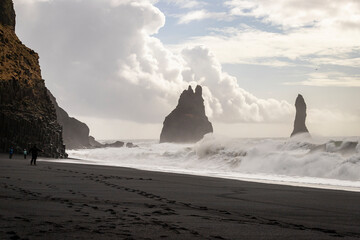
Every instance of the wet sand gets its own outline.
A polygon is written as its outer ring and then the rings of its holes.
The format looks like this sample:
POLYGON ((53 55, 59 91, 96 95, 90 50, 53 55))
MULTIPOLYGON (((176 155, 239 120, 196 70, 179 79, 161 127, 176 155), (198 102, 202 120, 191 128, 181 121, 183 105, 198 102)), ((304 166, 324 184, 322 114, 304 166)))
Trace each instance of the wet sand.
POLYGON ((0 155, 0 239, 360 239, 360 193, 286 186, 195 176, 144 171, 125 168, 44 162, 39 161, 37 166, 29 166, 30 159, 24 160, 20 155, 10 160, 7 155, 0 155))

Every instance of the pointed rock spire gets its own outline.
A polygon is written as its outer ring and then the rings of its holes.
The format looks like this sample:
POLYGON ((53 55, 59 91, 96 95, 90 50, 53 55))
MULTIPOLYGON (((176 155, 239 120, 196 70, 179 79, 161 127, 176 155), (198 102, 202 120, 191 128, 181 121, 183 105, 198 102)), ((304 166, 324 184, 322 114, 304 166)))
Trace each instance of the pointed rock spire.
POLYGON ((306 104, 302 95, 300 94, 299 93, 295 102, 296 112, 296 114, 294 124, 294 129, 291 135, 292 136, 293 136, 299 133, 307 133, 309 132, 307 128, 305 123, 307 114, 306 113, 306 104))
POLYGON ((198 85, 195 89, 195 93, 190 85, 187 90, 184 90, 180 96, 177 107, 166 117, 163 124, 163 128, 160 137, 160 142, 195 142, 200 140, 207 133, 213 132, 212 124, 209 122, 207 117, 205 113, 204 101, 202 97, 202 88, 198 85))

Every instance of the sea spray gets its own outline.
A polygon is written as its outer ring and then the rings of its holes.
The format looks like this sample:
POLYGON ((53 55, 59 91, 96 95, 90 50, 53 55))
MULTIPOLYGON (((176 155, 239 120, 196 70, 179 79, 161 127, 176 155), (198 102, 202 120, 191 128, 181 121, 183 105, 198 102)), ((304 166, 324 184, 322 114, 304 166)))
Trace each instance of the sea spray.
POLYGON ((127 167, 149 170, 181 173, 237 179, 243 179, 267 181, 275 181, 285 183, 290 183, 324 184, 343 187, 350 186, 360 189, 360 155, 359 138, 341 138, 335 139, 299 137, 295 138, 277 139, 266 138, 258 139, 232 139, 211 134, 207 134, 202 140, 195 144, 184 144, 158 143, 158 141, 133 141, 139 148, 108 148, 73 150, 68 152, 71 158, 83 159, 82 160, 70 159, 60 161, 127 167))

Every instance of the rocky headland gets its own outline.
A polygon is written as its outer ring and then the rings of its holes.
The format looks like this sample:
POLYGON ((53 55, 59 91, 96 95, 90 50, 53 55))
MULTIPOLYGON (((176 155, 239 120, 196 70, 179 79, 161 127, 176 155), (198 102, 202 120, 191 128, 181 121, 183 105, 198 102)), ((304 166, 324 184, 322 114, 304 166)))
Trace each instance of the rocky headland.
POLYGON ((195 89, 195 93, 190 85, 187 90, 184 90, 180 96, 177 107, 165 118, 163 125, 162 131, 160 137, 160 142, 173 142, 177 143, 186 142, 196 142, 202 139, 204 135, 208 133, 213 132, 213 128, 211 123, 206 116, 205 111, 204 100, 202 96, 202 88, 199 84, 195 89))
POLYGON ((86 124, 80 121, 75 118, 69 116, 65 110, 59 106, 55 98, 49 90, 48 93, 56 111, 57 119, 58 123, 62 126, 63 130, 63 141, 67 149, 74 149, 87 148, 100 146, 102 145, 93 138, 94 137, 89 136, 90 129, 86 124))
POLYGON ((55 109, 48 95, 44 80, 42 78, 37 53, 27 47, 20 41, 15 33, 15 12, 11 0, 1 0, 0 5, 0 127, 0 152, 8 152, 10 147, 14 147, 15 151, 20 152, 25 148, 29 148, 31 145, 35 144, 43 150, 42 155, 49 157, 66 157, 65 148, 62 139, 62 130, 57 121, 55 109))
POLYGON ((51 100, 56 110, 57 120, 63 129, 62 134, 64 143, 67 149, 77 149, 92 148, 115 147, 123 147, 125 146, 131 148, 137 146, 130 142, 126 143, 121 141, 117 141, 110 143, 102 143, 98 142, 95 138, 89 135, 90 131, 89 127, 84 123, 73 117, 70 117, 64 109, 59 106, 55 98, 49 90, 48 93, 51 100))
POLYGON ((297 134, 304 133, 309 133, 305 123, 307 114, 306 113, 306 104, 302 95, 300 94, 299 93, 295 101, 296 113, 294 124, 294 128, 292 134, 291 132, 291 137, 297 134))

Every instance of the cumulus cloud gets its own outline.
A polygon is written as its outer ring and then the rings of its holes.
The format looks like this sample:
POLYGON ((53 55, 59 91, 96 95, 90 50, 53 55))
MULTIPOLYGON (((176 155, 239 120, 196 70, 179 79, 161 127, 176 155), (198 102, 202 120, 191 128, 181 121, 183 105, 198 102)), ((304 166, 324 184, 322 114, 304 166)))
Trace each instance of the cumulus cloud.
POLYGON ((267 122, 288 120, 293 112, 293 107, 288 103, 284 101, 280 101, 273 99, 260 99, 251 94, 240 87, 236 78, 222 71, 221 65, 215 57, 207 48, 198 46, 193 48, 183 49, 182 55, 189 70, 190 80, 200 83, 209 89, 204 94, 210 109, 206 112, 211 112, 214 118, 226 122, 260 122, 267 121, 267 122))
POLYGON ((182 89, 181 84, 172 84, 173 81, 182 80, 177 76, 164 80, 170 74, 180 74, 179 68, 170 65, 177 59, 171 57, 171 53, 166 52, 167 56, 163 54, 163 50, 156 39, 150 36, 155 33, 165 24, 165 16, 148 1, 131 1, 117 5, 115 1, 75 1, 66 0, 43 3, 37 3, 32 6, 37 13, 32 16, 27 16, 28 4, 17 4, 18 22, 18 31, 23 40, 40 53, 40 61, 43 71, 43 75, 49 87, 70 112, 82 115, 91 115, 119 117, 141 121, 155 121, 164 110, 169 110, 171 105, 163 99, 169 98, 172 103, 176 98, 175 93, 182 89), (144 83, 143 78, 150 80, 148 84, 144 83), (143 84, 142 86, 133 83, 137 81, 143 84), (136 77, 133 72, 137 72, 136 77))
POLYGON ((64 108, 77 115, 119 119, 147 123, 160 122, 175 107, 179 94, 189 85, 200 84, 204 86, 204 94, 207 113, 213 119, 224 122, 256 122, 273 121, 277 122, 289 119, 294 110, 288 102, 271 99, 259 99, 239 86, 236 78, 222 71, 221 65, 206 47, 185 48, 180 54, 174 54, 163 45, 160 40, 152 36, 165 24, 165 16, 148 1, 120 1, 110 0, 106 1, 88 0, 71 1, 67 0, 52 1, 33 4, 38 14, 30 19, 25 13, 28 6, 20 2, 16 5, 20 22, 17 30, 24 42, 39 52, 41 57, 41 64, 46 82, 64 108))

